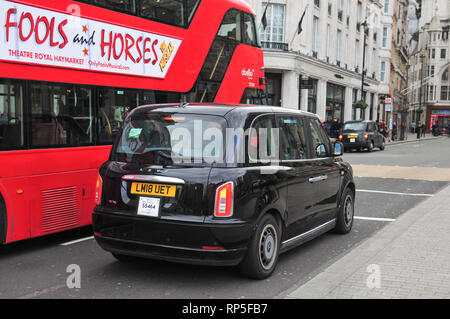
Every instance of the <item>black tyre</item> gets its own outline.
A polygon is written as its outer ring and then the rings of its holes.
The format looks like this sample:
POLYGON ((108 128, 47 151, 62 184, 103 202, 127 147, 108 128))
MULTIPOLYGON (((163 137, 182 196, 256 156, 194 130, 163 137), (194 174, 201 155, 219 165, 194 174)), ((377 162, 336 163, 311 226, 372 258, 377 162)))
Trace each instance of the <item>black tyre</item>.
POLYGON ((383 151, 385 150, 385 143, 384 139, 383 139, 379 148, 382 152, 383 151))
POLYGON ((335 230, 336 233, 345 234, 351 231, 353 223, 354 217, 354 199, 355 197, 353 192, 351 189, 347 188, 342 196, 340 205, 336 221, 336 225, 335 230))
POLYGON ((374 148, 374 144, 372 140, 371 142, 370 140, 368 148, 368 152, 372 152, 374 148))
POLYGON ((245 257, 239 267, 242 274, 255 279, 263 279, 269 277, 273 272, 277 264, 279 253, 281 234, 280 227, 275 217, 271 215, 265 215, 260 222, 256 231, 249 243, 249 246, 245 257))

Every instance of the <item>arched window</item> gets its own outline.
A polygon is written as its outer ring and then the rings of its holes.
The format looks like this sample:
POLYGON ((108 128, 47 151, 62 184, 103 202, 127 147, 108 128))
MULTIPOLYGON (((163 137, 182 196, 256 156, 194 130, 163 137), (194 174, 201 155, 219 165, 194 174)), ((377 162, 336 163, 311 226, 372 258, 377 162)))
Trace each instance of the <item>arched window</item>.
POLYGON ((448 68, 443 72, 442 77, 442 81, 448 81, 449 79, 449 68, 448 68))

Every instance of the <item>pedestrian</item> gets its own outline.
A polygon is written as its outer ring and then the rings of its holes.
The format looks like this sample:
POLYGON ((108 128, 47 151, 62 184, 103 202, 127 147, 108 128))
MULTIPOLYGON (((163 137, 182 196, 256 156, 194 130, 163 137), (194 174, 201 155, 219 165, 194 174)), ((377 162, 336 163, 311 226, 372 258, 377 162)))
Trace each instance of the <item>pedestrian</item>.
POLYGON ((424 138, 425 137, 426 129, 426 127, 424 123, 421 125, 421 134, 424 138))
POLYGON ((392 141, 395 141, 397 138, 397 126, 394 122, 392 132, 392 141))
POLYGON ((340 130, 340 124, 336 118, 333 118, 330 128, 330 137, 333 138, 338 138, 340 130))
POLYGON ((417 135, 417 139, 420 139, 421 135, 421 124, 419 121, 418 125, 414 126, 416 127, 415 130, 417 135))
POLYGON ((411 133, 416 133, 416 124, 417 123, 413 122, 411 124, 411 133))

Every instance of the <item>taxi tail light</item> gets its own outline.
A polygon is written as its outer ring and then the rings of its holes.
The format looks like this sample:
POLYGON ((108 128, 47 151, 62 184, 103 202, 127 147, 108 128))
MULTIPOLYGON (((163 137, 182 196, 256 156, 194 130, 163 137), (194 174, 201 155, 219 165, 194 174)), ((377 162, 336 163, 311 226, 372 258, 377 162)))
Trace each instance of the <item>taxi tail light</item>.
POLYGON ((101 204, 102 190, 102 183, 103 185, 102 179, 100 175, 97 176, 95 191, 95 203, 96 205, 100 205, 101 204))
POLYGON ((368 140, 368 134, 365 134, 364 137, 365 140, 368 140))
POLYGON ((342 133, 340 136, 339 134, 339 140, 342 141, 343 137, 342 133))
POLYGON ((233 206, 234 198, 233 200, 234 192, 234 185, 231 181, 218 187, 216 191, 215 202, 215 217, 231 217, 233 214, 233 206))

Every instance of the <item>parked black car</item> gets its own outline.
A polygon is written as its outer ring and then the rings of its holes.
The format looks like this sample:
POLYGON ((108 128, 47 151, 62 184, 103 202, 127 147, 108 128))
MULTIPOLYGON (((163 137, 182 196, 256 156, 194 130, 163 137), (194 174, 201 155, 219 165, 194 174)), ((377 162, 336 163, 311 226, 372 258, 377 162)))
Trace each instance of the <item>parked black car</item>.
POLYGON ((109 159, 100 169, 102 184, 101 203, 94 208, 93 225, 95 237, 100 246, 122 261, 138 257, 151 258, 184 263, 210 265, 238 265, 244 274, 259 279, 269 276, 275 268, 279 254, 330 230, 345 234, 352 229, 354 211, 355 187, 351 165, 342 161, 342 143, 332 143, 322 128, 317 115, 279 108, 231 105, 182 105, 142 106, 130 112, 114 145, 109 159), (223 141, 226 151, 212 150, 211 143, 213 134, 216 141, 223 141), (185 142, 186 149, 180 147, 185 142))
POLYGON ((374 148, 378 148, 381 150, 385 150, 385 139, 383 135, 378 131, 376 121, 365 120, 367 121, 350 121, 345 123, 343 129, 342 133, 339 137, 339 140, 343 143, 345 150, 350 150, 355 149, 359 150, 366 149, 370 152, 372 152, 374 148))

